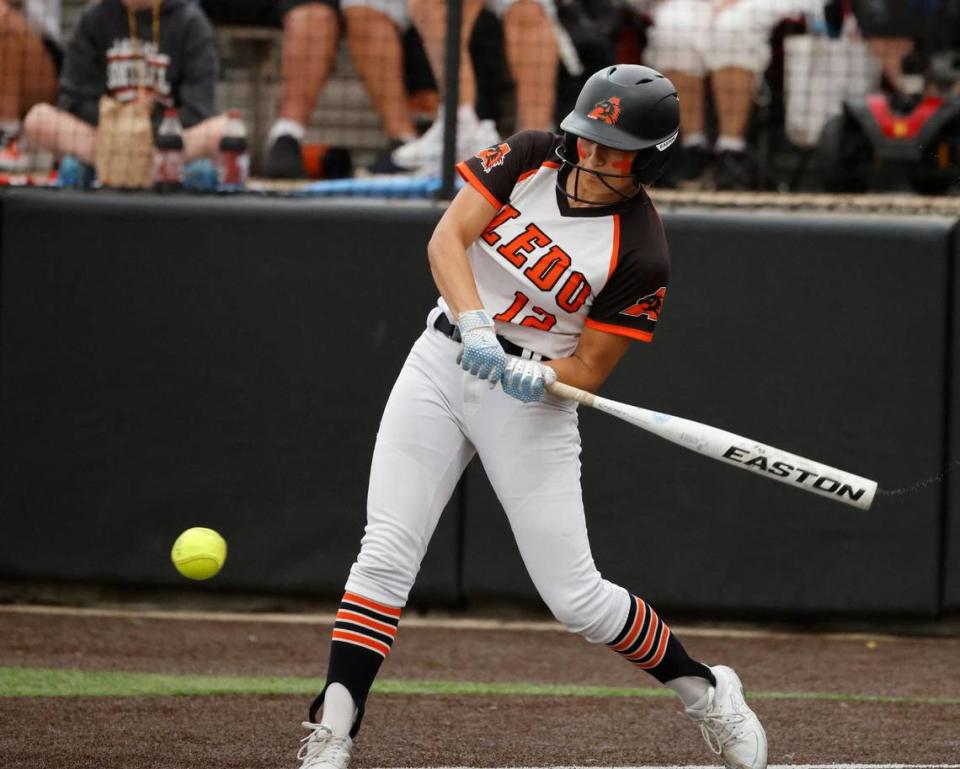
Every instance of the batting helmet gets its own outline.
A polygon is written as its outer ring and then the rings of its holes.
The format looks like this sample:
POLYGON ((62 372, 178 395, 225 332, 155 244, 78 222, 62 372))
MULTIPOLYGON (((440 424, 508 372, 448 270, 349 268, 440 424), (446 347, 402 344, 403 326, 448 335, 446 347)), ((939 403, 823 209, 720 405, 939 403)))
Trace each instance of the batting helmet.
POLYGON ((679 132, 680 122, 679 102, 676 89, 670 80, 654 69, 639 65, 628 64, 607 67, 593 74, 581 89, 574 108, 561 122, 560 127, 565 133, 566 140, 561 159, 565 165, 576 166, 569 158, 576 158, 576 138, 580 137, 604 146, 625 151, 639 151, 631 167, 631 173, 638 183, 650 184, 657 179, 666 167, 679 132))

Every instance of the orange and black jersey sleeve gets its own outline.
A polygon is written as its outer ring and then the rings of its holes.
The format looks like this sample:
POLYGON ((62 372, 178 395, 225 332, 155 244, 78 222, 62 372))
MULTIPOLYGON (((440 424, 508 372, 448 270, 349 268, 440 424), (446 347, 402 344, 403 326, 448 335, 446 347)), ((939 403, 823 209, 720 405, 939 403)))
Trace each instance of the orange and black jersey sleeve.
POLYGON ((497 145, 480 150, 476 155, 458 164, 457 169, 462 178, 483 195, 494 206, 499 209, 508 202, 515 186, 524 176, 540 168, 543 163, 555 158, 554 151, 558 138, 554 134, 542 131, 529 130, 517 133, 497 145))
POLYGON ((585 323, 587 327, 648 342, 652 340, 662 309, 668 283, 670 267, 669 252, 661 220, 654 207, 645 194, 641 193, 642 199, 618 216, 618 246, 615 251, 616 262, 609 280, 596 297, 585 323))

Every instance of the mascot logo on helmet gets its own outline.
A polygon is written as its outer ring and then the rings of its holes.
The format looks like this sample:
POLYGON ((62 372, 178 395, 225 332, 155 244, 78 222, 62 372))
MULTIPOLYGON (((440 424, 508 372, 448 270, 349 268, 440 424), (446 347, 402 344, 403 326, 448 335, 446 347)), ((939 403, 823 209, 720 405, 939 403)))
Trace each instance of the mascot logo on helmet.
POLYGON ((620 97, 610 97, 612 98, 602 100, 587 114, 588 118, 600 121, 609 125, 615 125, 621 116, 620 97))
POLYGON ((503 165, 505 157, 511 150, 510 146, 504 142, 498 145, 480 150, 475 156, 481 161, 483 172, 488 173, 494 168, 503 165))
POLYGON ((660 287, 657 291, 640 298, 632 305, 620 313, 632 317, 639 318, 644 316, 654 322, 658 321, 662 307, 666 291, 666 287, 660 287))

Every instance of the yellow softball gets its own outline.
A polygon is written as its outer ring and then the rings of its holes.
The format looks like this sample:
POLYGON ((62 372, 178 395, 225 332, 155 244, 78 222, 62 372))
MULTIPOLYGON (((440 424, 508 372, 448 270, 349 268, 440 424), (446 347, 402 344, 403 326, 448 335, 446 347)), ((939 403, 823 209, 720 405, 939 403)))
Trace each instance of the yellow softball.
POLYGON ((226 559, 227 549, 225 540, 216 530, 200 527, 193 527, 182 532, 174 543, 171 552, 171 560, 180 574, 194 580, 204 580, 215 576, 221 569, 226 559))

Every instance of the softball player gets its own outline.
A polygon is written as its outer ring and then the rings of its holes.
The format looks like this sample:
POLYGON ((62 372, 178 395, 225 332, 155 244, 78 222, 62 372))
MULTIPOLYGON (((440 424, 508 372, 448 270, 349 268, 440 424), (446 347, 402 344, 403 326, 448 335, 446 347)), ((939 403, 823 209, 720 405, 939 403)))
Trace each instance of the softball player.
POLYGON ((690 658, 668 626, 643 599, 601 577, 590 552, 580 488, 580 445, 575 404, 552 397, 545 388, 556 379, 595 392, 634 340, 652 340, 667 287, 669 258, 661 221, 642 185, 653 181, 665 167, 680 126, 675 87, 656 70, 625 64, 596 72, 584 86, 573 111, 560 123, 565 136, 526 130, 457 166, 467 183, 436 226, 428 247, 430 265, 441 296, 404 365, 385 408, 373 456, 368 499, 368 521, 358 557, 351 570, 333 632, 326 687, 311 707, 299 755, 303 769, 346 769, 368 691, 396 636, 400 616, 439 516, 468 462, 477 453, 507 515, 529 575, 554 615, 569 630, 608 647, 677 692, 713 752, 733 769, 763 769, 766 765, 766 734, 745 701, 737 674, 725 666, 708 667, 690 658))

